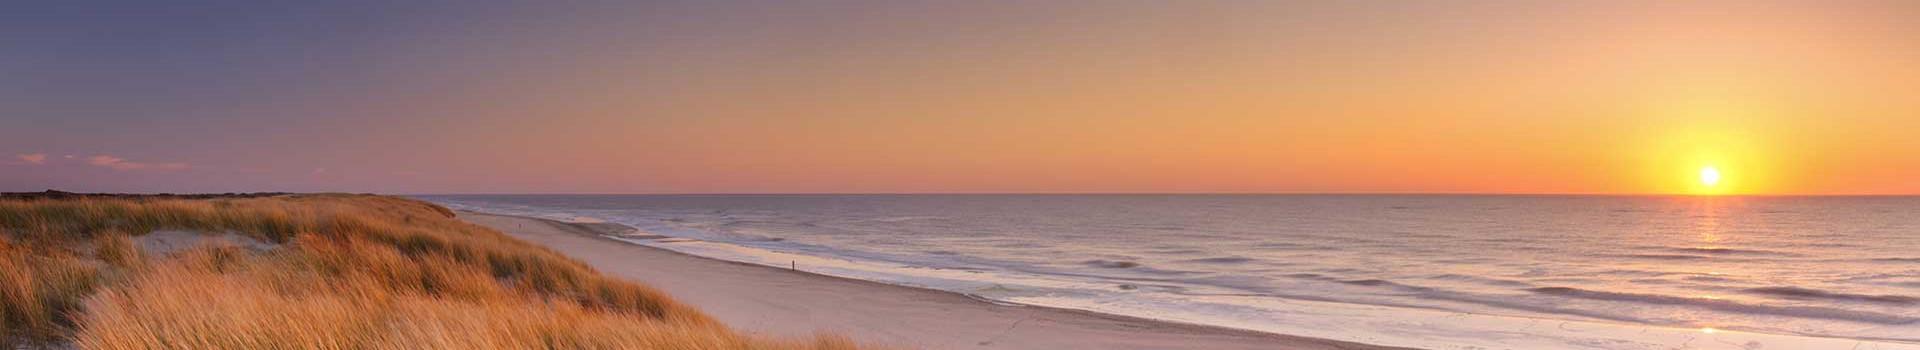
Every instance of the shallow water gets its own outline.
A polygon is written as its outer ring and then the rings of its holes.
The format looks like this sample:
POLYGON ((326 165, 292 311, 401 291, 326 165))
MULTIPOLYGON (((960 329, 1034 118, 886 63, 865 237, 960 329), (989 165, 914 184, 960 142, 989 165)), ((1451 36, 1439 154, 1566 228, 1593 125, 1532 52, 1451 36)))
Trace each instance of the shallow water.
POLYGON ((816 272, 961 292, 1003 302, 1039 304, 1347 340, 1433 348, 1565 348, 1632 349, 1675 347, 1750 349, 1911 348, 1920 341, 1920 197, 1653 197, 1294 195, 937 195, 635 196, 532 195, 526 196, 421 196, 460 209, 576 220, 605 220, 680 239, 633 239, 629 241, 713 257, 782 266, 793 264, 816 272))

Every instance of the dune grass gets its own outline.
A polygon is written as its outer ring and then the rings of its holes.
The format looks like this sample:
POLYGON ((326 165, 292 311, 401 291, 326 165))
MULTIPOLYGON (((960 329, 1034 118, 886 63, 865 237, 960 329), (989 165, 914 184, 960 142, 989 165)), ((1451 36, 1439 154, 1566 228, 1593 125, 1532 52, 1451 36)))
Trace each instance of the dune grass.
POLYGON ((457 219, 444 208, 409 199, 366 195, 296 195, 261 198, 199 199, 0 199, 0 330, 0 347, 76 346, 85 349, 706 349, 851 349, 859 347, 843 337, 823 335, 805 339, 769 339, 742 335, 656 290, 603 275, 560 254, 457 219), (157 230, 186 230, 214 234, 233 234, 266 244, 243 245, 215 240, 185 251, 160 255, 142 248, 138 237, 157 230))

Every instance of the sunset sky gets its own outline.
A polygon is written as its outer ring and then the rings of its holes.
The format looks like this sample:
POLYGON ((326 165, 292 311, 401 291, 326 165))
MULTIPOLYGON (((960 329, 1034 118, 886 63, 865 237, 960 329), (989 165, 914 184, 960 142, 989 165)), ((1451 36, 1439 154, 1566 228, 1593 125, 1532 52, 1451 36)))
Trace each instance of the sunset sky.
POLYGON ((1277 192, 1920 194, 1920 1, 1686 2, 1572 1, 873 1, 502 2, 48 1, 0 10, 0 176, 0 191, 337 191, 406 193, 1169 192, 1277 192), (1700 181, 1708 166, 1721 175, 1713 187, 1700 181))

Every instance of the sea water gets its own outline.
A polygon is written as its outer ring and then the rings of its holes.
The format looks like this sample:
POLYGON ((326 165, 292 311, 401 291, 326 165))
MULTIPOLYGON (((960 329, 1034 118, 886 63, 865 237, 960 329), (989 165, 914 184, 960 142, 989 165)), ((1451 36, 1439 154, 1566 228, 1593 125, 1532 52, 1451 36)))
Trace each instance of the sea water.
POLYGON ((1039 305, 1368 343, 1438 349, 1920 349, 1920 197, 1724 197, 1362 195, 477 195, 419 197, 458 209, 579 221, 604 221, 632 226, 647 234, 622 237, 625 241, 704 256, 967 294, 991 302, 1039 305))

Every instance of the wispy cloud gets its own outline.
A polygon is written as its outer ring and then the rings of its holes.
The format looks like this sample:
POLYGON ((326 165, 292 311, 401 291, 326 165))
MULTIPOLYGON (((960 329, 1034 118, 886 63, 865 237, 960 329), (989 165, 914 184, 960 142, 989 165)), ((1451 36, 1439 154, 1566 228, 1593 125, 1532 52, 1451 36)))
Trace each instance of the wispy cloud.
POLYGON ((19 154, 15 157, 29 164, 38 165, 45 164, 47 158, 47 154, 38 153, 33 154, 19 154))
POLYGON ((106 155, 97 155, 88 158, 88 163, 95 166, 104 167, 120 171, 145 170, 178 170, 185 169, 190 166, 186 163, 177 162, 161 163, 149 163, 129 161, 123 158, 106 155))

